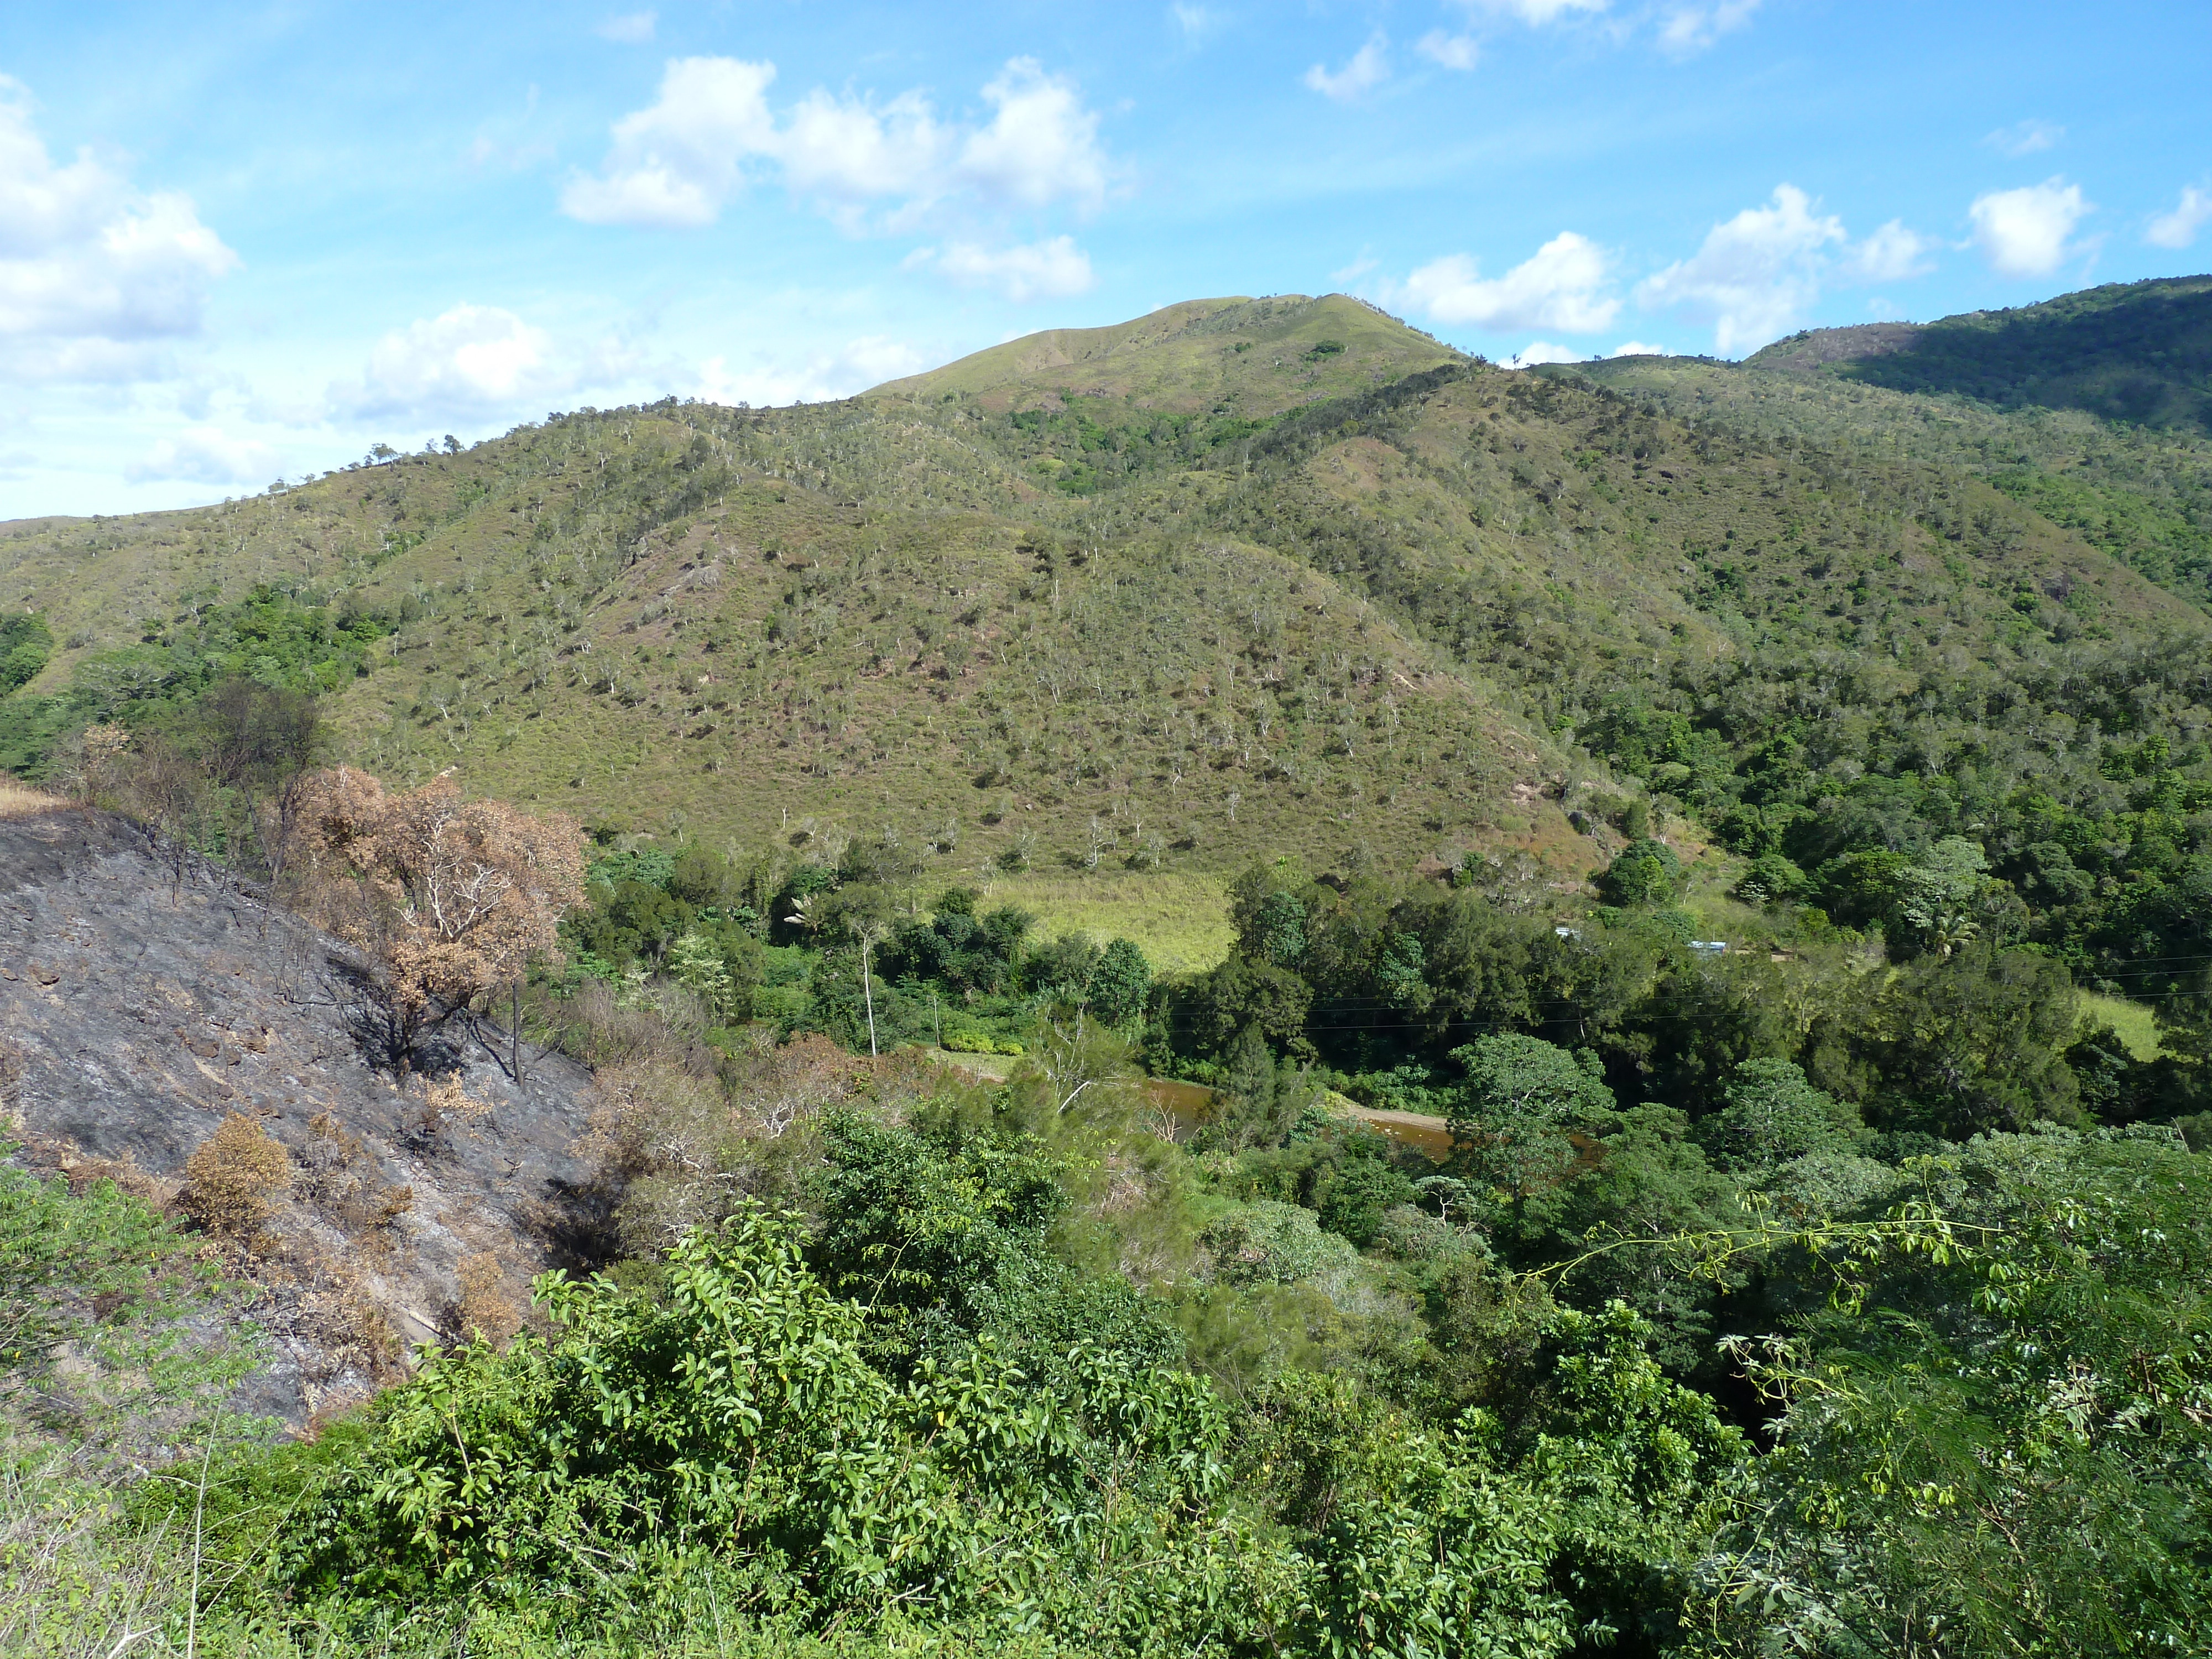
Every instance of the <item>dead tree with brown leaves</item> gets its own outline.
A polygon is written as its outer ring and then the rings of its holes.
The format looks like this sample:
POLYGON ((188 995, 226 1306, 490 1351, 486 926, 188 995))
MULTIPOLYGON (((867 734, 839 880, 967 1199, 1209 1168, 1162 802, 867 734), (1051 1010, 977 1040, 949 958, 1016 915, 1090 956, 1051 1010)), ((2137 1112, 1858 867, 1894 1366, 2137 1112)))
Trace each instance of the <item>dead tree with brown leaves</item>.
MULTIPOLYGON (((465 799, 456 784, 444 776, 404 793, 388 793, 371 775, 343 767, 310 778, 298 816, 306 853, 316 864, 325 924, 378 957, 390 976, 396 1055, 404 1067, 426 1030, 505 989, 518 1001, 522 981, 532 960, 559 961, 556 923, 583 895, 584 838, 579 825, 564 813, 534 818, 500 802, 465 799)), ((520 1080, 519 1018, 510 1030, 510 1073, 520 1080)))

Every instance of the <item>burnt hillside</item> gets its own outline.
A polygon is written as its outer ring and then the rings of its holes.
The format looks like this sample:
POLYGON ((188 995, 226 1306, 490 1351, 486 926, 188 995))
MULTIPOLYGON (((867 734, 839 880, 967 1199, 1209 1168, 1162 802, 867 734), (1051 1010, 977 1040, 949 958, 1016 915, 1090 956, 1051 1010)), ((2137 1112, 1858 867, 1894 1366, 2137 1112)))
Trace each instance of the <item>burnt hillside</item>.
POLYGON ((258 1381, 256 1406, 295 1419, 368 1392, 418 1343, 458 1334, 464 1310, 495 1324, 526 1303, 527 1278, 559 1260, 582 1211, 572 1145, 583 1126, 589 1072, 567 1059, 525 1048, 521 1085, 470 1034, 454 1030, 422 1056, 422 1074, 403 1081, 383 1060, 384 1015, 374 980, 357 956, 208 863, 118 817, 58 808, 0 817, 0 1041, 9 1048, 9 1132, 24 1161, 83 1180, 106 1176, 172 1207, 185 1195, 186 1160, 233 1114, 244 1114, 286 1149, 290 1166, 258 1237, 231 1245, 231 1266, 255 1287, 249 1316, 270 1331, 276 1358, 258 1381))

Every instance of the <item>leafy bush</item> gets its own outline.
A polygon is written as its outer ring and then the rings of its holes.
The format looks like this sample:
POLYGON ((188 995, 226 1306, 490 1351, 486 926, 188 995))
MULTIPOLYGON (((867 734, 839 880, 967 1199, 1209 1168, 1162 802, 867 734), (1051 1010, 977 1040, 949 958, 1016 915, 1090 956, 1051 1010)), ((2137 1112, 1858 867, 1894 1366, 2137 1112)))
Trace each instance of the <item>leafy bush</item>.
POLYGON ((1291 1284, 1347 1270, 1353 1259, 1352 1249, 1342 1237, 1322 1231, 1314 1212, 1294 1205, 1263 1199, 1237 1207, 1214 1224, 1206 1235, 1215 1254, 1218 1272, 1227 1282, 1291 1284))
POLYGON ((870 1365, 860 1308, 836 1299, 805 1266, 791 1224, 753 1207, 721 1230, 693 1234, 670 1253, 656 1299, 629 1296, 609 1283, 541 1279, 538 1290, 560 1334, 549 1342, 525 1335, 504 1355, 481 1343, 437 1356, 379 1407, 374 1442, 316 1506, 287 1571, 301 1595, 344 1596, 461 1595, 514 1602, 563 1587, 589 1597, 599 1578, 586 1552, 611 1549, 665 1572, 695 1554, 756 1562, 756 1592, 769 1607, 863 1616, 909 1599, 942 1616, 1012 1611, 1008 1598, 1065 1601, 1073 1560, 1054 1546, 1071 1520, 1111 1571, 1127 1571, 1154 1546, 1194 1547, 1180 1513, 1218 1489, 1226 1422, 1200 1381, 1097 1358, 1076 1368, 1076 1392, 1041 1397, 987 1344, 943 1363, 924 1359, 902 1385, 870 1365))
POLYGON ((1619 906, 1662 906, 1671 902, 1679 890, 1682 875, 1680 858, 1662 841, 1648 838, 1632 842, 1617 855, 1599 879, 1598 886, 1607 902, 1619 906))
POLYGON ((4 696, 34 678, 43 669, 53 646, 52 635, 41 617, 33 614, 15 614, 0 617, 0 696, 4 696))
MULTIPOLYGON (((75 1194, 60 1176, 40 1181, 9 1162, 0 1161, 0 1385, 21 1372, 42 1369, 63 1334, 100 1315, 152 1311, 173 1305, 201 1286, 190 1261, 191 1243, 140 1199, 121 1190, 112 1179, 93 1180, 75 1194)), ((16 1151, 12 1143, 0 1142, 0 1160, 16 1151)))
POLYGON ((1738 1065, 1725 1090, 1723 1108, 1698 1124, 1698 1139, 1723 1168, 1755 1172, 1809 1153, 1847 1149, 1862 1132, 1855 1110, 1809 1085, 1800 1067, 1787 1060, 1756 1058, 1738 1065))
POLYGON ((1757 1496, 1700 1571, 1707 1614, 1726 1651, 1908 1651, 1925 1631, 1943 1631, 1942 1650, 1972 1659, 2033 1651, 2079 1656, 2193 1651, 2212 1625, 2212 1596, 2201 1566, 2212 1551, 2212 1505, 2203 1473, 2212 1455, 2212 1213, 2201 1200, 2204 1162, 2163 1128, 2079 1137, 2060 1131, 1990 1136, 1925 1164, 1920 1174, 1966 1249, 1868 1252, 1829 1296, 1808 1295, 1795 1340, 1735 1347, 1780 1412, 1777 1450, 1756 1465, 1757 1496))

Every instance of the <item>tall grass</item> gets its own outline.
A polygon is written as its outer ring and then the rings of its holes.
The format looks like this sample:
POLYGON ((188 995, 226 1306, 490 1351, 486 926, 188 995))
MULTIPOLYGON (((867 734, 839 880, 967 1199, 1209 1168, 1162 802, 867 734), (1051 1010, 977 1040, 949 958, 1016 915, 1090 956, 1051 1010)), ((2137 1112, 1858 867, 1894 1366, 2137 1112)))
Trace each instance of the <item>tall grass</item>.
POLYGON ((59 799, 0 774, 0 820, 29 816, 61 808, 66 804, 59 799))

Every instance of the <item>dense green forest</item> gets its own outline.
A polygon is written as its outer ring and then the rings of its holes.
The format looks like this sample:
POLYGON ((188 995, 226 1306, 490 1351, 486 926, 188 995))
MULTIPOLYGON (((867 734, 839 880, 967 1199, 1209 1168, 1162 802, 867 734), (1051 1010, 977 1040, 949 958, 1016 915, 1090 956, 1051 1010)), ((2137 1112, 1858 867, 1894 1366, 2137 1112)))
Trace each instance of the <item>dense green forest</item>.
POLYGON ((2212 783, 2203 458, 2191 431, 2043 391, 2020 356, 2101 373, 2201 295, 2108 291, 1881 356, 1499 372, 1345 301, 1206 302, 1085 338, 1020 342, 842 405, 579 411, 471 451, 392 459, 202 516, 12 532, 6 568, 42 603, 0 628, 0 762, 158 829, 313 910, 331 872, 295 852, 305 781, 332 761, 580 814, 589 833, 582 896, 513 1003, 437 1014, 506 1018, 594 1069, 568 1261, 362 1407, 290 1435, 238 1409, 238 1380, 269 1361, 249 1312, 284 1261, 206 1205, 0 1170, 1 1648, 31 1654, 672 1654, 2093 1656, 2212 1652, 2212 783), (1204 880, 1225 898, 1227 954, 1170 969, 1141 935, 1048 925, 1014 880, 1054 865, 1072 882, 1204 880), (128 625, 71 609, 64 574, 128 625))

